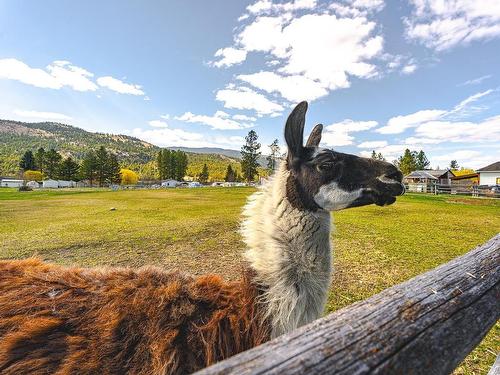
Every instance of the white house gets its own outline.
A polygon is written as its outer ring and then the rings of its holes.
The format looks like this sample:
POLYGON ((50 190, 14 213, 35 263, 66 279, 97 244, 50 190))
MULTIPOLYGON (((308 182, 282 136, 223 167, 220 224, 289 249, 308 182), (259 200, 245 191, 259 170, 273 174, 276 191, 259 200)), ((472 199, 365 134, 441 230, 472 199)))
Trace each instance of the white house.
POLYGON ((59 186, 59 184, 57 180, 49 179, 43 181, 42 186, 44 188, 58 188, 59 186))
POLYGON ((24 181, 23 180, 13 179, 2 179, 0 183, 0 186, 3 187, 12 187, 17 188, 23 186, 24 181))
POLYGON ((486 185, 490 186, 495 185, 500 185, 500 161, 494 163, 482 168, 477 170, 479 174, 479 185, 486 185))
POLYGON ((180 183, 179 181, 171 179, 167 179, 169 180, 166 180, 161 183, 161 187, 168 188, 177 187, 180 183))

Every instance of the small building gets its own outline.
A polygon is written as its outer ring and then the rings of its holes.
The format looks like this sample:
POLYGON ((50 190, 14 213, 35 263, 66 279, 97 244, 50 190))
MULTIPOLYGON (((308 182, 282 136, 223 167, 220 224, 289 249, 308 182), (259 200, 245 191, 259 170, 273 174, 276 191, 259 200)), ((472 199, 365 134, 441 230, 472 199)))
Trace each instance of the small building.
POLYGON ((161 182, 161 187, 166 188, 174 188, 180 185, 182 183, 178 181, 173 179, 169 179, 161 182))
POLYGON ((500 185, 500 160, 487 166, 479 169, 477 171, 479 174, 479 184, 482 185, 492 186, 495 185, 500 185))
POLYGON ((59 186, 59 184, 57 180, 49 179, 48 180, 44 180, 42 183, 42 187, 45 188, 58 188, 59 186))
POLYGON ((32 189, 36 189, 40 188, 40 183, 36 181, 30 181, 26 183, 26 186, 32 189))
POLYGON ((193 182, 189 182, 188 185, 189 188, 195 188, 204 186, 199 182, 195 181, 191 181, 193 182))
POLYGON ((0 183, 0 186, 3 187, 9 187, 18 188, 24 185, 24 180, 14 179, 10 179, 6 178, 8 179, 2 179, 0 183))

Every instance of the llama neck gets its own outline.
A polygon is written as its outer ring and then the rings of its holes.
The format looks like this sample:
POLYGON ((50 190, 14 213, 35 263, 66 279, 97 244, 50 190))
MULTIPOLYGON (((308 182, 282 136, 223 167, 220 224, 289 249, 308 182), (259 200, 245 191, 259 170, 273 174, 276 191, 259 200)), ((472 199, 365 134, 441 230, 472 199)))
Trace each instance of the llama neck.
POLYGON ((256 280, 265 290, 261 298, 265 313, 272 326, 272 338, 319 318, 323 312, 331 279, 330 213, 323 210, 312 211, 298 208, 296 204, 291 204, 286 194, 286 182, 290 174, 283 166, 260 191, 251 196, 244 210, 245 220, 242 226, 242 232, 248 248, 244 255, 256 274, 256 280))

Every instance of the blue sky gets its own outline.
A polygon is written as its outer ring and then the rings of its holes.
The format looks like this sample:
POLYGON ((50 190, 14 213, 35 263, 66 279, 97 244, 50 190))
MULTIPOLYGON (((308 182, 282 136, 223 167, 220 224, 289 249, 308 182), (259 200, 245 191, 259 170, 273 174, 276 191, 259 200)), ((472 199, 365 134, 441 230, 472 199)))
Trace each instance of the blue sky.
POLYGON ((307 130, 320 121, 326 126, 322 145, 342 151, 367 156, 374 149, 391 161, 407 148, 426 151, 434 167, 445 167, 454 158, 464 167, 478 168, 500 159, 500 3, 496 0, 413 0, 389 1, 379 0, 201 1, 84 1, 79 2, 0 0, 0 118, 27 121, 60 121, 94 131, 129 134, 161 146, 221 147, 239 149, 247 132, 254 128, 264 146, 279 138, 281 146, 284 120, 293 105, 302 100, 310 102, 307 130))

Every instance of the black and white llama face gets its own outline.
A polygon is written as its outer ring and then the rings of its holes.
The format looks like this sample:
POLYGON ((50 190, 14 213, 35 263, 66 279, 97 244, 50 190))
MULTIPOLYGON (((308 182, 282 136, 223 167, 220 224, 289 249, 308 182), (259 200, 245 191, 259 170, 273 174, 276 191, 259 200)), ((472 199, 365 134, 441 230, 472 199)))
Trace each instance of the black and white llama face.
POLYGON ((301 209, 315 210, 322 209, 330 211, 366 205, 374 203, 380 206, 394 204, 396 196, 404 194, 404 187, 401 182, 403 175, 394 165, 386 162, 338 152, 328 149, 319 147, 323 125, 319 124, 312 131, 304 147, 303 142, 303 136, 307 106, 307 102, 300 102, 288 117, 285 128, 285 137, 288 148, 288 153, 286 165, 290 173, 287 181, 286 192, 288 199, 294 207, 301 209))

